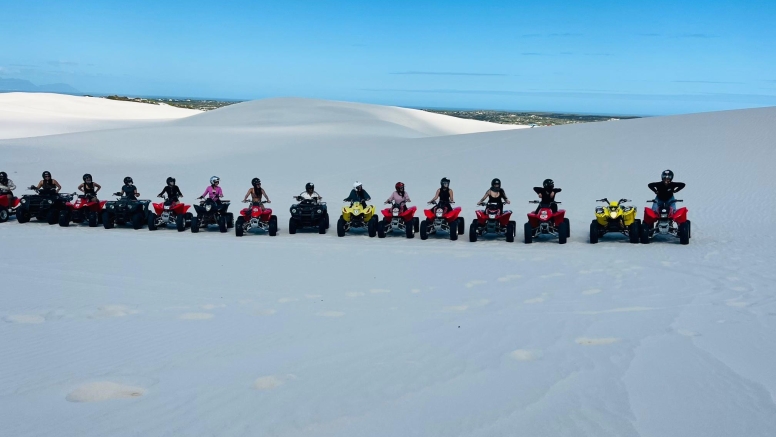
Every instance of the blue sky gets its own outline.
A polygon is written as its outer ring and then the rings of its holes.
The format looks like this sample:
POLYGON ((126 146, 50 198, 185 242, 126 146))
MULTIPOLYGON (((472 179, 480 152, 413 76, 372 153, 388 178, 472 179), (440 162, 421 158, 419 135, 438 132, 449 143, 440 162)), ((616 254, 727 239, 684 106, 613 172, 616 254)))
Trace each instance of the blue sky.
POLYGON ((443 1, 282 1, 174 2, 152 1, 0 1, 0 77, 26 79, 38 84, 65 82, 86 93, 205 97, 247 99, 277 96, 299 96, 420 107, 503 109, 654 115, 776 105, 776 1, 513 1, 509 2, 443 1))

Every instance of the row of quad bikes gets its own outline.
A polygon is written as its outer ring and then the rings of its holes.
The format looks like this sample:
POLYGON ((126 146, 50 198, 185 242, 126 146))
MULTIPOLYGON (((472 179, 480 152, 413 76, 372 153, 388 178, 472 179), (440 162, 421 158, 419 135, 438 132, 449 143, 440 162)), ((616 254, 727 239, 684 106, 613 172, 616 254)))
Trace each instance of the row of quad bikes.
MULTIPOLYGON (((84 224, 94 227, 101 225, 108 230, 117 225, 129 225, 138 230, 146 224, 149 230, 174 226, 180 232, 190 229, 194 234, 214 224, 223 234, 233 227, 239 238, 255 228, 265 231, 271 236, 276 236, 278 228, 277 217, 260 202, 252 202, 250 206, 241 210, 236 220, 229 210, 230 202, 206 199, 194 206, 197 216, 189 212, 191 205, 180 203, 174 205, 169 199, 159 203, 152 203, 148 200, 131 200, 114 193, 118 198, 114 201, 93 201, 83 195, 67 194, 41 194, 33 187, 37 194, 23 196, 19 199, 0 194, 0 222, 4 222, 15 214, 19 223, 26 223, 32 218, 65 227, 71 223, 84 224)), ((341 237, 352 229, 366 228, 369 236, 382 238, 397 231, 412 239, 417 232, 423 241, 434 234, 447 232, 451 241, 456 239, 466 230, 460 207, 448 208, 435 204, 424 211, 425 219, 415 217, 418 208, 395 204, 381 211, 383 218, 379 221, 374 207, 356 203, 342 208, 342 214, 337 222, 337 234, 341 237)), ((596 244, 605 234, 616 233, 626 235, 631 243, 649 244, 654 235, 665 235, 677 237, 681 244, 688 244, 691 237, 691 222, 687 218, 687 208, 662 208, 656 212, 650 207, 645 207, 643 220, 636 219, 636 207, 626 205, 628 198, 611 202, 607 199, 598 199, 607 206, 597 207, 590 228, 590 243, 596 244)), ((570 224, 563 210, 554 211, 542 204, 538 210, 527 214, 528 220, 524 225, 524 243, 529 244, 539 237, 545 235, 557 237, 560 244, 565 244, 570 236, 570 224)), ((484 209, 476 211, 476 217, 469 226, 469 241, 474 242, 484 235, 504 236, 507 242, 515 241, 517 224, 511 218, 511 211, 504 211, 496 204, 486 204, 484 209)), ((289 233, 293 234, 302 229, 313 229, 324 235, 329 227, 329 216, 325 204, 297 197, 298 203, 290 207, 289 233)))

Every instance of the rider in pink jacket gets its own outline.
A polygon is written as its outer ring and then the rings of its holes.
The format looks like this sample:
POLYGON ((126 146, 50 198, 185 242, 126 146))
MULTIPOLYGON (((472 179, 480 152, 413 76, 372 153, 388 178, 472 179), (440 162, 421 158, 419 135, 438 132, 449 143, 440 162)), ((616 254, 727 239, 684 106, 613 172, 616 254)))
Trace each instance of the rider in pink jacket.
POLYGON ((219 185, 220 180, 217 176, 210 177, 211 186, 207 187, 201 198, 208 198, 216 201, 220 200, 223 196, 223 192, 219 185))

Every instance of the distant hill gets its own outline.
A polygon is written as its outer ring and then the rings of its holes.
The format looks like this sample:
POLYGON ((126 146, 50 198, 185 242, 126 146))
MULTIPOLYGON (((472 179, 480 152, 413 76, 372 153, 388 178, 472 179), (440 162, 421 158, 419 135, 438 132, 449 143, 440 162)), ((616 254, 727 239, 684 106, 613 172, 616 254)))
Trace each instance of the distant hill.
POLYGON ((67 84, 61 83, 48 84, 38 86, 27 80, 8 78, 9 79, 0 78, 0 92, 45 92, 69 94, 79 94, 80 91, 67 84))

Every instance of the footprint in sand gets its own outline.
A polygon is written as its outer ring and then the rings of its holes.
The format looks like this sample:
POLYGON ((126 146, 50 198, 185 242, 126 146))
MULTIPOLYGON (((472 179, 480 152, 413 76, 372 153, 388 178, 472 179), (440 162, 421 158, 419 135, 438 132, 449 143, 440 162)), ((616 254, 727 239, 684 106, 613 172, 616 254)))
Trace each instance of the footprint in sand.
POLYGON ((487 283, 487 281, 483 280, 472 280, 465 284, 465 287, 468 288, 472 288, 479 285, 482 285, 487 283))
POLYGON ((210 313, 186 313, 179 316, 178 319, 185 320, 204 320, 211 319, 215 316, 214 315, 210 313))
POLYGON ((66 400, 70 402, 98 402, 116 399, 123 399, 139 397, 145 395, 145 389, 138 387, 127 386, 108 381, 102 381, 84 384, 67 395, 66 400))
POLYGON ((283 385, 288 381, 292 381, 298 378, 292 374, 287 374, 285 375, 272 375, 260 377, 255 380, 252 386, 255 390, 265 391, 274 389, 283 385))
POLYGON ((574 340, 577 344, 585 346, 589 346, 606 345, 615 343, 620 341, 622 339, 612 337, 604 338, 593 338, 581 337, 574 340))
POLYGON ((532 304, 541 303, 545 301, 548 295, 548 293, 543 293, 539 296, 534 298, 528 299, 523 302, 526 304, 532 304))
POLYGON ((256 310, 253 314, 259 316, 269 316, 274 315, 277 311, 274 309, 258 309, 260 310, 256 310))
POLYGON ((585 290, 580 294, 585 295, 594 295, 602 292, 602 290, 600 289, 587 289, 589 290, 585 290))
POLYGON ((747 302, 741 301, 737 299, 733 299, 726 301, 726 305, 732 307, 745 307, 749 305, 749 303, 747 302))
POLYGON ((345 313, 340 311, 324 311, 316 314, 317 315, 323 317, 341 317, 345 315, 345 313))
POLYGON ((10 323, 27 324, 40 324, 45 322, 45 317, 38 315, 10 315, 5 318, 5 321, 10 323))
POLYGON ((218 308, 224 308, 227 306, 224 304, 205 304, 207 305, 202 305, 200 308, 207 310, 212 310, 218 308))
POLYGON ((287 303, 294 302, 299 300, 298 298, 288 297, 284 297, 286 298, 282 298, 278 299, 278 303, 287 303))
POLYGON ((349 292, 345 294, 347 297, 354 298, 362 296, 366 295, 365 294, 364 292, 349 292))
POLYGON ((97 318, 120 317, 124 317, 130 315, 139 313, 139 311, 133 309, 127 306, 123 305, 105 305, 97 308, 97 312, 92 315, 92 317, 97 318))
POLYGON ((411 289, 411 293, 416 294, 421 293, 421 289, 411 289))
POLYGON ((679 334, 686 337, 696 337, 702 335, 698 333, 690 330, 682 329, 680 329, 676 331, 679 334))
POLYGON ((444 307, 443 310, 445 312, 460 312, 465 311, 470 307, 467 305, 459 305, 457 306, 452 306, 444 307))
POLYGON ((371 289, 368 291, 372 294, 377 294, 390 293, 390 290, 386 289, 371 289))
POLYGON ((535 351, 523 349, 518 349, 513 351, 509 354, 510 358, 511 358, 517 361, 522 361, 524 362, 529 361, 533 361, 539 359, 542 355, 540 351, 535 351))
POLYGON ((497 280, 500 282, 509 282, 518 279, 522 278, 522 275, 518 275, 516 274, 514 275, 508 275, 501 277, 500 276, 497 280))

